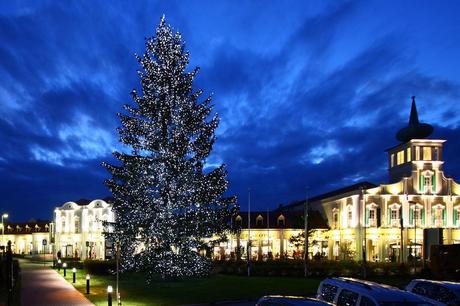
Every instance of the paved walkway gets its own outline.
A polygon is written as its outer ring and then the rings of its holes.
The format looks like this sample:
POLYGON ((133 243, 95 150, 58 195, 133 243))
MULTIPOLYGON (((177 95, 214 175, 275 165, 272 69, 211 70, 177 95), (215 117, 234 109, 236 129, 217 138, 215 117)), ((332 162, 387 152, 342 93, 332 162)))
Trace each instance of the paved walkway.
POLYGON ((44 267, 43 264, 33 263, 23 260, 20 261, 21 273, 21 303, 25 306, 81 306, 94 305, 88 300, 69 283, 65 280, 55 271, 48 267, 44 267))

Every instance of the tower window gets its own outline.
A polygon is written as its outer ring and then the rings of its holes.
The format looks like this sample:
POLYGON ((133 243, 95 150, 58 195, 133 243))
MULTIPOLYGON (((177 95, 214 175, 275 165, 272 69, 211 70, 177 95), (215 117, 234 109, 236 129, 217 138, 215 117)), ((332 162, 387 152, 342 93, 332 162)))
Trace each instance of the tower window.
POLYGON ((432 160, 432 154, 431 154, 432 152, 431 147, 423 147, 423 160, 432 160))
POLYGON ((415 158, 413 159, 417 160, 420 160, 420 148, 421 147, 417 146, 415 148, 415 158))
POLYGON ((437 147, 434 148, 434 153, 433 160, 437 160, 441 159, 439 157, 439 148, 437 147))
POLYGON ((407 148, 406 152, 406 156, 407 162, 410 162, 411 160, 411 148, 409 148, 411 147, 407 148))
POLYGON ((401 151, 397 153, 397 165, 400 165, 404 163, 404 151, 401 151))
POLYGON ((390 159, 390 166, 391 168, 394 167, 394 154, 391 154, 390 159))

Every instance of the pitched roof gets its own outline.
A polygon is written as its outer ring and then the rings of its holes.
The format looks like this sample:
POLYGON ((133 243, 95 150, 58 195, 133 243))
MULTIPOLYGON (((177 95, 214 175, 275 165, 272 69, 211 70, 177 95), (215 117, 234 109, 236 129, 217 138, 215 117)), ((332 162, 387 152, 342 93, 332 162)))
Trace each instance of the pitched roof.
MULTIPOLYGON (((250 214, 251 228, 256 229, 267 229, 265 228, 276 229, 286 228, 293 229, 304 229, 303 212, 297 211, 268 211, 252 211, 250 214), (281 216, 284 217, 284 223, 277 222, 281 216), (257 222, 258 216, 262 216, 262 222, 257 222), (267 215, 269 221, 267 223, 267 215)), ((308 220, 309 228, 312 229, 325 229, 329 228, 326 221, 318 211, 309 210, 308 220)), ((236 219, 241 216, 241 228, 245 229, 248 228, 248 212, 241 211, 232 218, 233 225, 237 225, 238 223, 236 219)))
MULTIPOLYGON (((379 186, 372 183, 365 181, 362 182, 359 182, 355 184, 347 186, 328 192, 309 198, 308 197, 308 202, 311 203, 323 200, 324 199, 336 196, 354 191, 358 191, 362 188, 363 190, 373 188, 379 186)), ((305 200, 299 200, 284 206, 281 206, 276 210, 281 211, 292 209, 297 207, 301 207, 305 204, 305 200)))
POLYGON ((48 233, 50 229, 50 221, 46 220, 31 220, 28 222, 5 222, 5 235, 18 235, 22 234, 41 233, 48 233))

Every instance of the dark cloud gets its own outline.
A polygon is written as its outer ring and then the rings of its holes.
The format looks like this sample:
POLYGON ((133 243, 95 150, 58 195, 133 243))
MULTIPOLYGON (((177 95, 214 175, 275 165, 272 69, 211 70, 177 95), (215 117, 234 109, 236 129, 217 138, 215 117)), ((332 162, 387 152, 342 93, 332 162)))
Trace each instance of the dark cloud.
POLYGON ((447 34, 454 20, 426 16, 426 10, 417 11, 417 18, 436 21, 429 25, 417 24, 417 36, 412 23, 388 6, 358 2, 307 4, 300 2, 295 4, 254 2, 236 5, 231 2, 138 2, 128 5, 124 2, 82 1, 59 3, 45 2, 27 5, 9 4, 0 9, 0 132, 0 191, 2 195, 0 210, 9 211, 15 220, 51 217, 53 207, 71 199, 105 197, 108 192, 101 182, 108 176, 99 163, 113 159, 109 152, 119 148, 115 128, 119 124, 115 114, 130 100, 129 91, 138 85, 134 53, 143 53, 144 37, 151 36, 160 16, 165 13, 168 21, 183 34, 191 54, 192 64, 202 68, 196 82, 197 86, 214 93, 215 107, 221 118, 217 142, 209 164, 226 163, 229 171, 230 193, 237 194, 244 208, 246 204, 248 186, 252 189, 254 206, 260 209, 304 198, 306 185, 313 195, 362 180, 378 183, 387 180, 385 149, 395 144, 394 134, 408 119, 410 95, 416 95, 421 119, 435 124, 436 137, 447 138, 445 152, 447 174, 460 176, 458 130, 460 115, 455 106, 459 96, 459 79, 451 76, 452 65, 434 65, 442 53, 444 64, 460 46, 453 33, 443 37, 449 50, 440 49, 439 44, 426 49, 434 39, 430 27, 447 34))

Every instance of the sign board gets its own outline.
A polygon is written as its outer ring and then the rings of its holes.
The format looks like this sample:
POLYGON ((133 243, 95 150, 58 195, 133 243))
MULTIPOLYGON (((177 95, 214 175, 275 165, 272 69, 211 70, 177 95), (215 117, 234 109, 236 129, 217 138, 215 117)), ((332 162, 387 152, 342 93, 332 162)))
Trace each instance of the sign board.
POLYGON ((47 240, 45 239, 42 240, 42 245, 45 245, 43 246, 47 245, 47 240))

